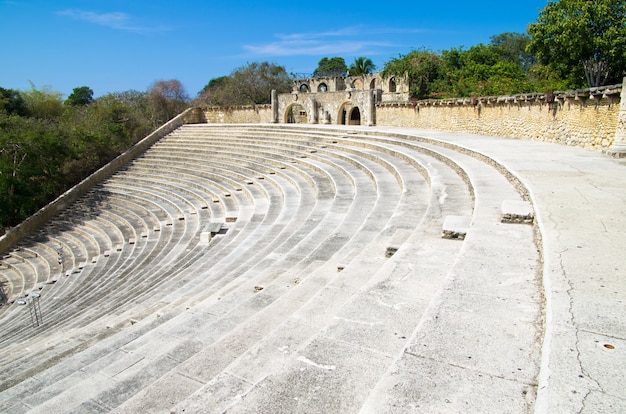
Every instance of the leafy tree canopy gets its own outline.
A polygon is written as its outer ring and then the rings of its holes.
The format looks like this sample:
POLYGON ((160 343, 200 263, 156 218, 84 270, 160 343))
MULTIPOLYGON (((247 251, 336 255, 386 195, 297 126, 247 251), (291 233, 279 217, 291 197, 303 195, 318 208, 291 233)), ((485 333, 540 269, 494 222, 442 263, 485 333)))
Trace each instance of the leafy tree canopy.
POLYGON ((531 40, 530 35, 511 32, 507 32, 499 35, 493 36, 490 39, 490 45, 492 45, 500 48, 500 54, 503 59, 520 65, 526 73, 535 62, 534 55, 527 51, 527 47, 531 40))
POLYGON ((0 112, 4 112, 10 115, 26 115, 26 105, 22 96, 20 92, 16 90, 10 89, 5 89, 0 86, 0 112))
POLYGON ((529 25, 528 31, 532 38, 527 50, 539 58, 541 62, 564 79, 569 79, 578 86, 582 86, 584 79, 589 87, 620 82, 626 68, 626 2, 622 0, 561 0, 557 2, 549 2, 539 15, 537 22, 529 25))
POLYGON ((86 86, 82 86, 80 87, 74 88, 72 93, 68 97, 65 101, 65 105, 76 106, 85 106, 89 104, 93 101, 93 90, 86 86))
POLYGON ((37 90, 32 82, 30 91, 22 92, 22 96, 26 105, 26 110, 29 116, 42 119, 53 119, 60 115, 63 111, 62 93, 52 90, 47 86, 37 90))
POLYGON ((154 82, 149 88, 147 92, 147 96, 148 102, 152 110, 152 122, 155 127, 164 123, 176 116, 186 108, 189 100, 188 94, 181 82, 175 79, 169 80, 159 80, 154 82))
POLYGON ((226 106, 241 105, 266 104, 271 103, 271 90, 276 90, 280 93, 290 92, 293 82, 293 77, 289 75, 283 66, 267 62, 253 62, 236 69, 230 75, 211 79, 200 93, 198 100, 203 103, 226 106))
MULTIPOLYGON (((37 91, 33 86, 33 90, 17 94, 6 89, 0 89, 0 95, 14 99, 18 96, 25 95, 25 113, 18 113, 0 109, 0 227, 14 226, 47 203, 145 136, 155 127, 148 122, 153 112, 144 93, 133 91, 107 95, 97 99, 87 106, 62 105, 60 98, 61 94, 46 89, 37 91)), ((6 98, 0 98, 6 107, 6 98)))
POLYGON ((406 55, 401 55, 397 58, 393 58, 385 64, 381 73, 384 78, 398 77, 407 78, 409 85, 411 96, 418 99, 430 98, 430 85, 439 77, 442 67, 442 63, 441 56, 433 52, 425 50, 418 51, 413 51, 406 55))
POLYGON ((318 66, 313 73, 313 77, 317 78, 324 77, 339 77, 346 76, 348 69, 344 59, 340 57, 334 57, 330 58, 324 57, 318 62, 318 66))
POLYGON ((371 59, 363 57, 357 57, 353 62, 348 70, 348 74, 351 76, 360 76, 372 73, 376 70, 376 67, 371 59))

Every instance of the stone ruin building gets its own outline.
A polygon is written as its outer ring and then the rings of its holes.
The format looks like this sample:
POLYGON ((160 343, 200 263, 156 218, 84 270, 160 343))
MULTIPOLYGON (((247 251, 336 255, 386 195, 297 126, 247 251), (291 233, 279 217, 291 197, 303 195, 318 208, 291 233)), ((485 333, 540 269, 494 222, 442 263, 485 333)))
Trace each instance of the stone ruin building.
POLYGON ((370 126, 376 124, 376 114, 375 107, 377 103, 386 102, 409 101, 409 83, 404 79, 396 77, 385 78, 379 73, 360 76, 309 78, 295 80, 292 92, 283 94, 273 94, 272 99, 273 123, 280 123, 366 125, 370 126))

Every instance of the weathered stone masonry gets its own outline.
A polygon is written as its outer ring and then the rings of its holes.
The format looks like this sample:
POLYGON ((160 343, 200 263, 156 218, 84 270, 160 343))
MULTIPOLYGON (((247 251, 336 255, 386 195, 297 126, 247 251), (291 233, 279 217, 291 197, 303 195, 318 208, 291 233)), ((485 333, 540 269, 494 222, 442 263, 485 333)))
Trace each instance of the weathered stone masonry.
POLYGON ((455 100, 409 102, 401 103, 384 103, 377 106, 377 125, 384 125, 439 130, 551 142, 600 150, 609 148, 613 144, 619 110, 619 89, 613 88, 607 94, 589 97, 577 96, 556 98, 551 103, 549 94, 533 94, 514 97, 501 97, 455 100))
POLYGON ((272 105, 225 108, 203 108, 205 123, 293 123, 370 125, 405 127, 498 136, 558 143, 603 151, 611 156, 626 156, 626 99, 624 95, 624 84, 573 91, 527 94, 507 96, 415 101, 409 100, 408 86, 403 80, 385 79, 376 74, 359 77, 302 79, 294 81, 294 87, 291 93, 272 95, 272 105))

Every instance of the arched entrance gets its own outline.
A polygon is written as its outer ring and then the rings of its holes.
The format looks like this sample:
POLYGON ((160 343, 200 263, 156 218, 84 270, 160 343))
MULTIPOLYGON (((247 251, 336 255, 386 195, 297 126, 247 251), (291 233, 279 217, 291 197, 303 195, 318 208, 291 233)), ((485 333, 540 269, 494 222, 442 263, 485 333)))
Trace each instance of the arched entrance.
POLYGON ((295 123, 304 124, 308 123, 307 113, 305 108, 300 104, 295 103, 289 106, 285 112, 284 121, 286 123, 295 123))
POLYGON ((361 116, 360 111, 358 107, 354 107, 350 112, 349 123, 349 125, 360 125, 361 123, 361 116))
POLYGON ((361 112, 358 106, 353 106, 353 104, 347 101, 340 109, 339 115, 336 121, 340 124, 347 125, 361 125, 361 112))

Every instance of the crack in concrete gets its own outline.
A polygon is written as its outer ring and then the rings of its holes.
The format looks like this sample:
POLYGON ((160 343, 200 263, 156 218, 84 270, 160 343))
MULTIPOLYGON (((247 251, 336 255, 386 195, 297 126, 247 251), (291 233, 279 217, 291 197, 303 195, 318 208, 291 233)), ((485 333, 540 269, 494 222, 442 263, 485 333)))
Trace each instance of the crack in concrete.
POLYGON ((583 413, 585 411, 586 407, 586 401, 588 397, 591 393, 591 390, 587 390, 587 391, 581 400, 580 405, 581 403, 580 409, 576 412, 579 414, 583 413))
MULTIPOLYGON (((562 254, 570 250, 566 248, 562 251, 558 253, 558 261, 561 274, 568 287, 566 291, 569 301, 568 311, 569 321, 573 329, 575 338, 574 349, 571 350, 575 352, 576 362, 580 373, 579 378, 584 378, 591 382, 602 392, 604 392, 598 380, 595 379, 585 368, 581 357, 580 344, 580 330, 577 325, 574 313, 574 305, 573 294, 574 286, 572 282, 568 277, 563 263, 562 254)), ((589 394, 590 390, 588 392, 584 398, 589 394)))

